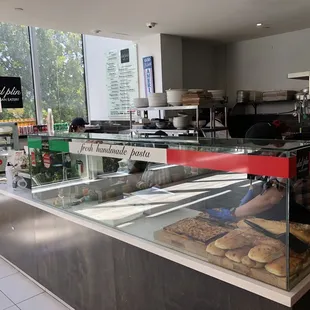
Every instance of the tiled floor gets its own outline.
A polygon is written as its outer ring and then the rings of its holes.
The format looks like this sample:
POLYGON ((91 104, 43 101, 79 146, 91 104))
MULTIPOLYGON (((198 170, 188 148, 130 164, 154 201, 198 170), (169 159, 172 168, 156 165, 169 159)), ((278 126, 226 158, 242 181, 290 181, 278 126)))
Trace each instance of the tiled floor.
POLYGON ((66 307, 33 282, 26 277, 0 257, 0 310, 66 310, 70 309, 66 307))

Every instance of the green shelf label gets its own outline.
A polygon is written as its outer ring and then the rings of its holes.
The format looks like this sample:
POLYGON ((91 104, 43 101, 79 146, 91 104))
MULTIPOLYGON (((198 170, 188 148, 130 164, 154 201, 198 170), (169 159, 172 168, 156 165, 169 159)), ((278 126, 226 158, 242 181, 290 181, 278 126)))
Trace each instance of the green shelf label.
POLYGON ((46 147, 46 151, 52 151, 69 152, 69 142, 67 141, 62 140, 58 139, 51 139, 45 140, 33 138, 29 138, 28 141, 28 147, 31 148, 39 149, 43 149, 43 143, 45 147, 47 143, 48 145, 48 150, 46 147))
POLYGON ((28 147, 31 148, 42 149, 42 140, 40 139, 32 138, 28 138, 28 147))
POLYGON ((49 149, 50 151, 54 151, 69 152, 69 145, 68 141, 60 140, 49 140, 49 149))

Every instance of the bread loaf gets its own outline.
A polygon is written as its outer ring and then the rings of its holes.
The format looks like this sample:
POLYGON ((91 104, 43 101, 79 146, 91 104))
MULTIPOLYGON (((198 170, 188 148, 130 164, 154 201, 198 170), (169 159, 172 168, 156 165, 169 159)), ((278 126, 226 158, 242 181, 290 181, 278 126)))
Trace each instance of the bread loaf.
POLYGON ((252 218, 248 220, 256 224, 270 232, 274 234, 281 234, 286 232, 286 223, 284 222, 274 221, 266 220, 258 218, 252 218))
POLYGON ((307 225, 295 223, 290 223, 290 232, 299 239, 308 244, 310 244, 310 225, 307 225))
MULTIPOLYGON (((284 277, 287 275, 286 266, 286 262, 287 260, 285 256, 279 258, 268 264, 266 264, 265 269, 272 274, 273 274, 280 277, 284 277)), ((292 257, 291 256, 289 265, 290 263, 289 271, 291 276, 295 274, 301 267, 301 260, 297 258, 292 257)))
POLYGON ((239 248, 246 246, 250 246, 252 244, 251 240, 243 236, 241 232, 237 230, 233 230, 235 231, 230 232, 224 236, 215 241, 215 246, 221 249, 226 250, 231 250, 239 248))
POLYGON ((250 268, 260 269, 264 267, 265 265, 265 264, 254 261, 249 258, 247 254, 246 256, 243 257, 241 261, 242 264, 250 268))
POLYGON ((269 263, 282 256, 284 256, 284 251, 280 249, 275 248, 271 246, 262 244, 262 245, 255 246, 255 247, 250 250, 248 255, 250 259, 260 263, 269 263))
POLYGON ((215 242, 211 242, 208 246, 207 245, 206 252, 212 255, 223 257, 225 256, 225 250, 220 249, 215 246, 215 242))
MULTIPOLYGON (((248 220, 260 226, 270 232, 276 234, 282 234, 286 232, 287 231, 286 226, 286 222, 282 221, 274 221, 266 220, 258 218, 251 218, 248 220)), ((305 243, 310 244, 310 225, 295 223, 291 222, 290 225, 290 232, 305 243)), ((237 223, 237 227, 244 229, 250 227, 243 221, 245 220, 242 220, 237 223)))
POLYGON ((285 251, 285 245, 282 241, 274 239, 269 237, 263 236, 264 237, 259 237, 255 239, 254 244, 255 246, 260 245, 268 245, 280 250, 285 251))
POLYGON ((241 263, 243 257, 247 255, 248 255, 249 251, 251 248, 247 246, 241 248, 233 250, 230 250, 225 253, 225 256, 229 259, 237 263, 241 263))

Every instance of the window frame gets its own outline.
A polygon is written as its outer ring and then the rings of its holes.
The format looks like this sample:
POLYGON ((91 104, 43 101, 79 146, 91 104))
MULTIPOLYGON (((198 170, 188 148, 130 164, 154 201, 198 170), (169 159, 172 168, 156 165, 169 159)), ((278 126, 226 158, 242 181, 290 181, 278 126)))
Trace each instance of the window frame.
MULTIPOLYGON (((41 79, 40 68, 40 63, 38 47, 37 39, 36 34, 36 27, 27 26, 28 32, 28 40, 30 48, 30 68, 32 75, 32 81, 34 94, 34 100, 35 118, 37 124, 43 124, 43 112, 41 79)), ((86 76, 87 71, 87 67, 85 53, 85 42, 84 35, 81 34, 80 37, 82 49, 81 49, 83 69, 83 74, 84 74, 83 78, 84 84, 85 100, 86 118, 89 119, 89 105, 87 75, 86 76)))

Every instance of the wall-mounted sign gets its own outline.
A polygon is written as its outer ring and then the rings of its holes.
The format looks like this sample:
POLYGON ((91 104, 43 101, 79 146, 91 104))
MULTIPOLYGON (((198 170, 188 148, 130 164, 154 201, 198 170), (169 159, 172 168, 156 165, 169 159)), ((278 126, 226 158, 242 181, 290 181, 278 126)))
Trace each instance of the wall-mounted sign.
POLYGON ((23 108, 22 90, 21 87, 21 78, 19 77, 0 77, 0 96, 2 107, 3 108, 23 108))
POLYGON ((154 67, 153 58, 152 56, 148 56, 143 58, 143 66, 144 76, 145 90, 145 94, 147 98, 148 96, 149 93, 153 93, 155 92, 154 73, 154 67))
POLYGON ((139 97, 138 80, 137 53, 137 48, 135 44, 125 49, 117 50, 111 50, 105 54, 106 82, 106 87, 105 91, 108 104, 109 114, 109 120, 129 120, 129 112, 133 107, 133 99, 139 97))

